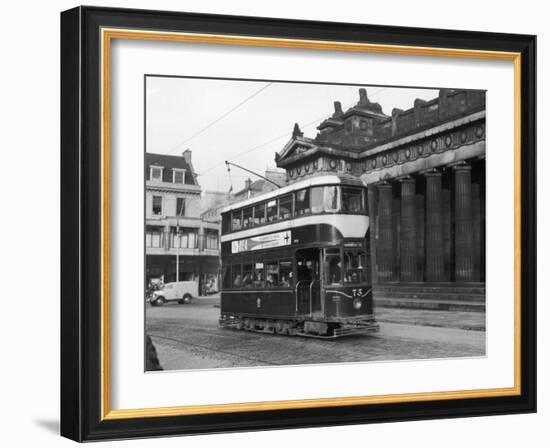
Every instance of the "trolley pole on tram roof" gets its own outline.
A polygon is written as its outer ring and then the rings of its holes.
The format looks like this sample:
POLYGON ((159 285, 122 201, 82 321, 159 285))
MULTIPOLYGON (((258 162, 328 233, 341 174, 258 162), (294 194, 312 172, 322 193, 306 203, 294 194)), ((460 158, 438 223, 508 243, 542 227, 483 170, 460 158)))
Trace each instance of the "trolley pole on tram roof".
POLYGON ((269 182, 274 185, 278 188, 281 188, 281 185, 278 184, 270 179, 242 166, 226 160, 225 163, 227 167, 228 171, 230 171, 229 165, 233 165, 234 166, 250 173, 269 182))

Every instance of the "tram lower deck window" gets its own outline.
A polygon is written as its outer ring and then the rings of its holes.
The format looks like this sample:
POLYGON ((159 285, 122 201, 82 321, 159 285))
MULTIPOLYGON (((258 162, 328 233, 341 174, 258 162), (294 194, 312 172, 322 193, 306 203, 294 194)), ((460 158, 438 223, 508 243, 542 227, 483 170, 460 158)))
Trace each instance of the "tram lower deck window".
POLYGON ((279 276, 280 274, 279 286, 286 287, 290 287, 292 284, 293 268, 292 264, 292 260, 281 260, 279 263, 279 276))
POLYGON ((233 266, 232 267, 232 286, 238 288, 242 286, 242 276, 241 265, 235 265, 233 266))
POLYGON ((266 265, 266 287, 269 287, 278 286, 279 282, 279 273, 278 262, 276 261, 274 262, 267 262, 266 265))
POLYGON ((363 283, 367 281, 367 275, 366 256, 364 251, 353 250, 353 251, 346 250, 344 253, 344 283, 363 283))
POLYGON ((242 286, 245 288, 252 288, 253 286, 253 264, 244 264, 243 267, 243 277, 242 286))
POLYGON ((326 249, 325 256, 325 279, 328 284, 340 284, 342 277, 341 261, 340 248, 335 248, 333 249, 326 249))

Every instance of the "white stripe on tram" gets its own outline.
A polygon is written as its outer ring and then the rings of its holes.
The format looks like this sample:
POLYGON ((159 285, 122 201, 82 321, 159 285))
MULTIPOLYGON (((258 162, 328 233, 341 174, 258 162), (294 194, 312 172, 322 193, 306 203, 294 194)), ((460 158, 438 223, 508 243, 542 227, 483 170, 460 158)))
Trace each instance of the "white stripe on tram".
POLYGON ((256 228, 248 229, 226 235, 221 235, 221 241, 225 242, 237 240, 265 234, 287 230, 291 230, 295 228, 308 225, 325 224, 333 226, 342 234, 344 238, 364 238, 369 227, 369 217, 364 215, 323 214, 302 217, 263 226, 256 228))

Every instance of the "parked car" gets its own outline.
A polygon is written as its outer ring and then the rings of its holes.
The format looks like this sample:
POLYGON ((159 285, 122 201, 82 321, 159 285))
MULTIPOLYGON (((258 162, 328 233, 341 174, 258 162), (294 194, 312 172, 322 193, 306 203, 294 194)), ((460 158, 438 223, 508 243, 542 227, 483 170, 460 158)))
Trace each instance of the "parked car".
POLYGON ((162 288, 154 291, 150 300, 151 306, 161 306, 168 302, 176 301, 181 304, 185 304, 190 303, 193 298, 198 297, 198 282, 194 281, 183 281, 181 282, 177 282, 165 283, 162 288))

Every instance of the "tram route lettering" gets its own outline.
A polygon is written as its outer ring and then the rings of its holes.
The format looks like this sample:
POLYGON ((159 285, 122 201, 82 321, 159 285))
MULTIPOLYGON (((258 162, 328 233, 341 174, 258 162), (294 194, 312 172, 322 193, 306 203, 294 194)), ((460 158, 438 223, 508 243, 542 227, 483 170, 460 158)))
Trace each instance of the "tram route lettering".
POLYGON ((233 241, 231 247, 232 253, 239 253, 247 251, 258 250, 289 245, 291 244, 292 240, 291 230, 280 232, 257 236, 235 241, 233 241))

